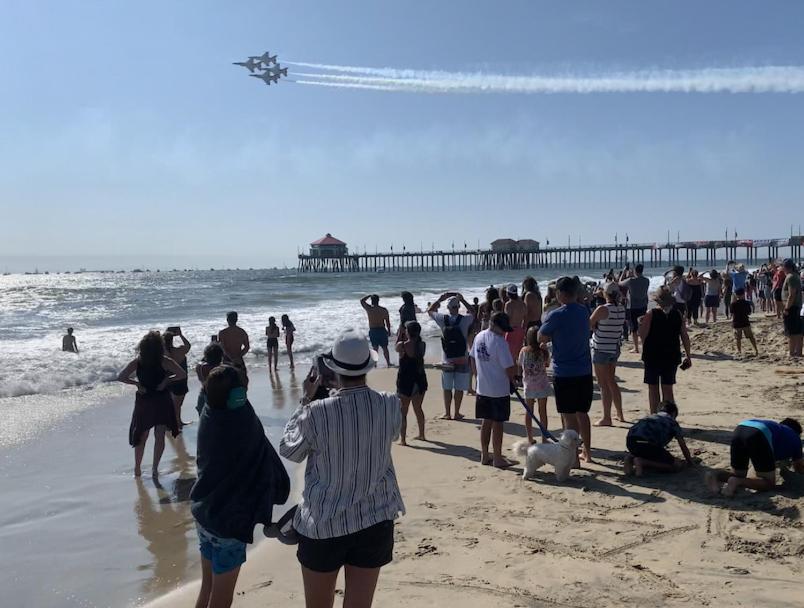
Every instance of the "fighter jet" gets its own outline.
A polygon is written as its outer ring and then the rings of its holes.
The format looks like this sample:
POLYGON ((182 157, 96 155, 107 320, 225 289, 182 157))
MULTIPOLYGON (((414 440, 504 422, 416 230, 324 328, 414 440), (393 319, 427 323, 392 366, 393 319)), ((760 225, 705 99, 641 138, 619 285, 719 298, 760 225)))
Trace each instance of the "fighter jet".
POLYGON ((253 74, 253 72, 261 67, 259 61, 255 61, 251 56, 247 61, 243 62, 233 62, 233 65, 237 65, 245 67, 253 74))
POLYGON ((265 70, 273 75, 278 75, 287 76, 288 68, 282 68, 278 63, 272 67, 266 67, 265 70))
POLYGON ((277 55, 272 56, 266 51, 263 55, 259 56, 255 56, 249 57, 249 59, 258 61, 262 63, 267 66, 272 63, 277 64, 277 55))
POLYGON ((252 74, 249 76, 262 79, 266 85, 270 85, 272 82, 277 84, 281 76, 278 74, 274 74, 270 71, 266 71, 261 74, 252 74))

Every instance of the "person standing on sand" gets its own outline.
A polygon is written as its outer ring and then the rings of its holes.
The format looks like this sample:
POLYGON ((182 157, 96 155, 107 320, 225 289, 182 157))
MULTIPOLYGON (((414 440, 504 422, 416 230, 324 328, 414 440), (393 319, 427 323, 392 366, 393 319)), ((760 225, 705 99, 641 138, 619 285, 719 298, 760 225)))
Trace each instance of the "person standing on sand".
POLYGON ((683 362, 683 370, 691 366, 690 353, 690 342, 683 316, 675 306, 674 297, 667 288, 659 288, 654 297, 657 306, 649 311, 642 319, 639 330, 643 343, 642 360, 644 364, 644 382, 649 388, 649 405, 651 414, 657 413, 660 401, 660 385, 661 387, 661 401, 674 401, 673 386, 676 382, 677 369, 682 362, 679 341, 683 344, 686 356, 683 362))
POLYGON ((451 410, 454 399, 454 420, 461 420, 465 417, 460 412, 463 396, 471 387, 471 373, 468 358, 468 332, 474 320, 471 312, 471 307, 461 294, 454 292, 445 292, 428 308, 428 314, 442 332, 442 384, 445 412, 443 419, 452 419, 451 410), (441 302, 447 301, 447 315, 436 312, 441 302), (460 315, 460 304, 466 308, 468 314, 460 315))
POLYGON ((774 307, 777 319, 781 319, 784 310, 782 294, 782 290, 786 275, 785 270, 782 265, 778 266, 773 274, 772 284, 773 294, 773 299, 774 307))
POLYGON ((186 395, 189 391, 187 379, 187 373, 188 369, 186 356, 191 348, 191 344, 182 333, 180 327, 175 327, 172 331, 168 330, 163 334, 166 355, 175 361, 182 368, 185 373, 185 378, 174 382, 168 387, 172 395, 179 427, 180 428, 189 424, 182 421, 181 414, 181 409, 186 395), (174 347, 173 342, 175 337, 181 338, 182 342, 182 346, 174 347))
POLYGON ((716 323, 722 290, 722 278, 716 269, 712 269, 708 278, 701 274, 701 279, 705 284, 706 288, 704 301, 706 310, 705 322, 709 323, 711 314, 712 321, 716 323))
POLYGON ((292 349, 295 338, 295 333, 296 329, 294 325, 287 314, 283 314, 280 319, 283 331, 284 331, 286 348, 289 360, 289 367, 292 371, 295 368, 293 354, 293 349, 292 349))
POLYGON ((502 457, 503 424, 510 419, 510 401, 511 387, 517 369, 504 335, 511 332, 512 328, 507 315, 499 312, 492 315, 489 328, 480 332, 476 337, 470 353, 470 360, 477 377, 477 393, 475 417, 482 420, 480 441, 481 445, 481 463, 505 469, 514 463, 502 457), (491 442, 493 456, 489 456, 489 446, 491 442))
POLYGON ((625 314, 625 307, 620 303, 621 293, 617 283, 609 283, 605 289, 606 303, 596 308, 590 318, 590 326, 593 333, 592 338, 592 352, 594 369, 600 389, 603 411, 603 415, 595 426, 612 426, 611 409, 613 402, 616 412, 615 418, 621 422, 625 422, 622 406, 622 398, 616 375, 616 367, 620 355, 625 314))
POLYGON ((786 276, 782 288, 782 311, 785 334, 788 338, 789 352, 790 357, 802 357, 802 339, 803 335, 802 320, 800 313, 802 306, 802 285, 799 273, 792 259, 785 259, 783 265, 786 276))
POLYGON ((554 393, 557 409, 565 421, 566 427, 579 433, 583 441, 582 454, 584 460, 591 463, 591 426, 589 417, 593 396, 592 362, 589 345, 590 312, 585 305, 578 303, 579 282, 569 277, 562 277, 556 284, 557 297, 561 306, 547 315, 539 332, 539 342, 545 344, 552 342, 554 393))
POLYGON ((517 287, 513 284, 509 284, 506 289, 509 298, 505 305, 504 310, 509 319, 512 330, 506 334, 505 339, 511 353, 512 358, 515 362, 524 343, 526 329, 525 324, 528 312, 526 304, 519 298, 517 287))
POLYGON ((244 385, 248 386, 248 380, 247 369, 244 360, 244 355, 250 351, 250 345, 248 335, 243 329, 237 326, 238 316, 238 312, 232 311, 226 315, 228 326, 218 333, 218 340, 224 351, 225 357, 241 374, 244 385))
POLYGON ((480 317, 480 330, 488 329, 491 316, 493 312, 494 302, 499 299, 499 293, 496 287, 490 286, 485 293, 485 301, 481 304, 479 309, 480 317))
POLYGON ((758 492, 772 490, 776 484, 776 472, 777 462, 791 459, 795 473, 804 474, 804 462, 801 439, 802 427, 796 419, 787 418, 778 423, 770 420, 752 419, 742 421, 733 431, 730 450, 731 456, 731 473, 724 471, 711 471, 706 474, 705 481, 708 488, 714 493, 732 498, 740 487, 752 489, 758 492), (747 477, 749 462, 754 468, 756 477, 747 477))
POLYGON ((399 310, 399 314, 400 320, 397 332, 398 336, 404 328, 406 323, 409 321, 417 321, 417 310, 412 293, 404 291, 400 293, 403 303, 399 310))
POLYGON ((63 336, 62 341, 62 351, 66 352, 70 352, 78 354, 79 352, 76 339, 73 333, 73 328, 68 326, 66 335, 63 336))
POLYGON ((730 319, 731 315, 730 309, 733 295, 733 280, 729 271, 728 270, 722 274, 723 282, 723 301, 725 309, 725 315, 726 319, 730 319))
POLYGON ((395 346, 399 357, 399 365, 396 384, 401 403, 402 419, 400 435, 400 445, 406 445, 407 414, 409 407, 412 403, 418 426, 419 434, 414 438, 425 442, 425 420, 422 405, 428 386, 427 376, 424 365, 424 359, 426 351, 426 344, 421 338, 421 326, 416 320, 407 322, 400 333, 400 339, 395 346))
POLYGON ((529 276, 523 280, 522 289, 523 300, 526 307, 525 329, 541 326, 543 311, 543 302, 537 281, 533 277, 529 276))
MULTIPOLYGON (((526 344, 520 352, 517 363, 522 371, 523 382, 526 404, 533 410, 533 406, 537 402, 539 420, 543 428, 548 429, 547 401, 550 393, 550 385, 547 370, 550 363, 549 351, 545 345, 539 344, 538 337, 538 328, 534 326, 528 329, 526 336, 526 344)), ((529 443, 534 443, 531 414, 525 413, 525 425, 529 443)), ((547 443, 548 439, 542 435, 542 443, 547 443)))
POLYGON ((697 270, 691 269, 686 279, 687 284, 690 292, 690 296, 687 305, 687 322, 697 326, 702 298, 702 291, 703 281, 697 270))
POLYGON ((752 330, 750 321, 751 307, 750 303, 745 298, 745 289, 737 289, 735 292, 736 299, 731 303, 732 322, 738 355, 742 353, 742 339, 743 335, 750 341, 754 349, 756 355, 758 355, 757 343, 752 330))
POLYGON ((184 380, 187 374, 175 361, 165 355, 163 336, 157 331, 151 331, 142 338, 137 347, 138 355, 118 374, 117 381, 135 386, 137 389, 129 432, 129 442, 135 451, 135 477, 141 477, 141 465, 149 432, 153 427, 155 441, 154 446, 152 472, 153 477, 159 477, 158 468, 165 446, 165 431, 169 429, 174 437, 178 436, 180 431, 172 398, 168 388, 171 382, 184 380))
POLYGON ((634 268, 634 275, 620 282, 619 285, 627 290, 627 317, 634 345, 631 352, 639 354, 639 346, 638 323, 639 319, 646 314, 649 300, 648 293, 650 285, 650 280, 643 275, 644 267, 642 264, 637 264, 634 268))
POLYGON ((333 606, 339 572, 345 567, 344 607, 370 608, 381 568, 393 560, 394 521, 405 509, 397 481, 391 453, 392 443, 399 438, 401 423, 401 406, 398 396, 372 390, 366 384, 366 374, 376 366, 377 353, 370 349, 365 337, 353 331, 345 331, 337 338, 330 352, 324 356, 324 364, 337 375, 340 390, 333 396, 300 406, 287 423, 280 444, 280 455, 297 464, 307 459, 302 497, 293 519, 293 526, 299 536, 297 556, 301 566, 307 608, 329 608, 333 606))
POLYGON ((360 303, 367 315, 369 326, 369 339, 374 350, 382 349, 387 366, 391 367, 388 346, 388 340, 391 330, 389 314, 386 308, 379 305, 380 299, 378 295, 374 294, 365 296, 360 299, 360 303))

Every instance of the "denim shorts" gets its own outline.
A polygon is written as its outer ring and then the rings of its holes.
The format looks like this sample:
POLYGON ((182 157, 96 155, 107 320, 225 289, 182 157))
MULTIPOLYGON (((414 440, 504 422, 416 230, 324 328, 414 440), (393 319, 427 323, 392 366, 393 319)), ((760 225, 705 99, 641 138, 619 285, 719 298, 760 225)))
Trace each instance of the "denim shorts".
POLYGON ((613 353, 592 349, 593 357, 593 364, 613 364, 617 362, 621 353, 613 353))
POLYGON ((222 538, 215 536, 198 524, 196 524, 202 558, 211 561, 213 574, 223 574, 239 567, 246 561, 246 543, 233 538, 222 538))
POLYGON ((468 391, 470 387, 471 376, 469 366, 462 363, 462 365, 454 365, 452 370, 442 370, 442 389, 452 391, 468 391))

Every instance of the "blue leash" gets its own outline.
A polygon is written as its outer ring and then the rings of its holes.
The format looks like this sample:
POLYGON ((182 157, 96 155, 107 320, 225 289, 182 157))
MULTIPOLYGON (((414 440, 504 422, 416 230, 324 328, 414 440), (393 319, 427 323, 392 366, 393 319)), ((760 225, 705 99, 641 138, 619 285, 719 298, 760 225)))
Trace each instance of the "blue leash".
POLYGON ((533 411, 527 404, 518 391, 515 387, 514 392, 521 404, 534 422, 536 423, 543 438, 549 439, 555 442, 559 441, 541 424, 539 419, 535 416, 533 411))

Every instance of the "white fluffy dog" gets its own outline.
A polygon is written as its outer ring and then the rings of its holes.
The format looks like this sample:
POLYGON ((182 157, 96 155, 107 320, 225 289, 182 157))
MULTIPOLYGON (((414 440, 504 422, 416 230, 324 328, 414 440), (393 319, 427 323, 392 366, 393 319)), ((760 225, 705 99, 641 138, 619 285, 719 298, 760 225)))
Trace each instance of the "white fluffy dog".
POLYGON ((516 442, 513 446, 514 452, 521 456, 526 456, 526 463, 523 473, 523 479, 532 479, 536 471, 545 464, 550 464, 554 467, 557 481, 564 482, 569 476, 570 470, 577 460, 578 456, 577 451, 582 442, 576 431, 569 429, 563 432, 558 443, 539 443, 531 445, 527 440, 516 442))

